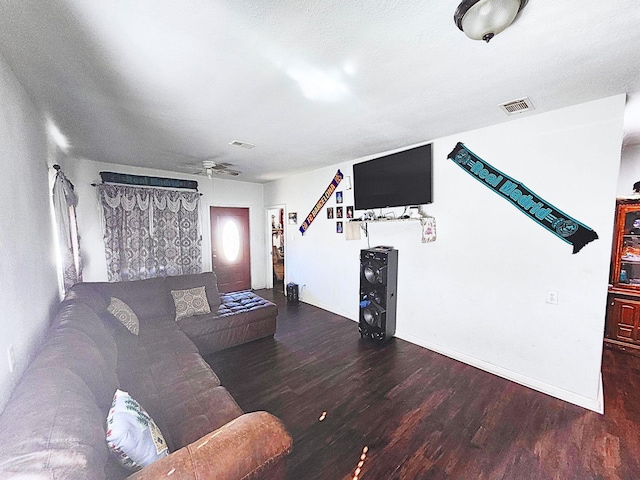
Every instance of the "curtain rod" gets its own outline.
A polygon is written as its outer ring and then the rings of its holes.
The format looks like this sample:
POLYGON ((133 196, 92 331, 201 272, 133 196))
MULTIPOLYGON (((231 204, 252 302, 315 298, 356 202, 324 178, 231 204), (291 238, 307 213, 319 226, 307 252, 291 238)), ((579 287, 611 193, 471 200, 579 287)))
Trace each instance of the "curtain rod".
POLYGON ((157 189, 179 191, 190 191, 197 193, 201 196, 203 196, 203 193, 197 191, 197 189, 185 188, 180 189, 176 188, 169 187, 155 186, 137 185, 133 185, 115 182, 104 182, 100 183, 91 183, 90 185, 93 187, 97 187, 101 185, 119 185, 137 188, 142 188, 157 189))

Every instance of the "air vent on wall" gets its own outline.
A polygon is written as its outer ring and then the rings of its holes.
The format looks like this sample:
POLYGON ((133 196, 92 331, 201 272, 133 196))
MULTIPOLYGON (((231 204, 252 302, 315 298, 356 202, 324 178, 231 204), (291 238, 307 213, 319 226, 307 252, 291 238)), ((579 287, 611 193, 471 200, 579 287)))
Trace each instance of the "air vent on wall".
POLYGON ((535 109, 535 108, 531 101, 527 96, 523 98, 512 101, 499 105, 500 108, 508 115, 512 115, 535 109))
POLYGON ((229 143, 231 144, 229 145, 241 147, 247 149, 251 149, 255 147, 255 145, 248 143, 240 141, 235 140, 229 143))

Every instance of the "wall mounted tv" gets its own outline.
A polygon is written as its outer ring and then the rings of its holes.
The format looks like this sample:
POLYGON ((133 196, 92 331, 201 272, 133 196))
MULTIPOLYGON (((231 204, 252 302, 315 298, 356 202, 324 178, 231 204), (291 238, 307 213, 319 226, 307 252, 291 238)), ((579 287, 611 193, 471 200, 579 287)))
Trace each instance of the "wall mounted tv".
POLYGON ((432 203, 432 144, 422 146, 395 153, 353 165, 355 210, 363 210, 402 206, 411 206, 432 203))

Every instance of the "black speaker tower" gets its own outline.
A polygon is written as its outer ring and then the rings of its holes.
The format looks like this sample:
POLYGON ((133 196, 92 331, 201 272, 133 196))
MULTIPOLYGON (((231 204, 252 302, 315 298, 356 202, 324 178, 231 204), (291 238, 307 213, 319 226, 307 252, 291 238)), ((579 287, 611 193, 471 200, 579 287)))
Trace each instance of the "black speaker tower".
POLYGON ((396 300, 398 257, 398 251, 392 247, 379 246, 370 249, 362 250, 360 256, 360 297, 359 330, 361 337, 367 337, 380 342, 388 341, 395 334, 396 324, 396 300))

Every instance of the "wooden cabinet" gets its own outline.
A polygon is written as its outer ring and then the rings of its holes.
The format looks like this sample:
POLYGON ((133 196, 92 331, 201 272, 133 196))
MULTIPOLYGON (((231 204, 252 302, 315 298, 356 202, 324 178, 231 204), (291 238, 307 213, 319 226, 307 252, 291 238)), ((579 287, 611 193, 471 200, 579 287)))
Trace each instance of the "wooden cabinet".
POLYGON ((640 199, 618 199, 617 204, 616 219, 611 264, 611 273, 605 333, 605 346, 640 355, 640 199))
POLYGON ((632 342, 636 344, 640 344, 640 336, 637 334, 640 327, 640 299, 631 299, 614 296, 612 296, 609 306, 611 318, 615 320, 609 324, 610 330, 608 337, 619 341, 632 342))

